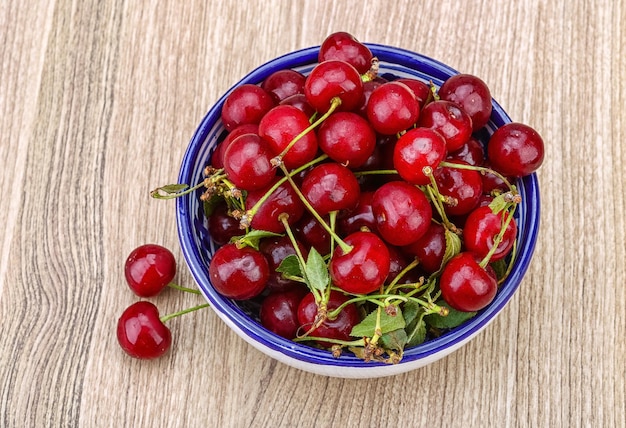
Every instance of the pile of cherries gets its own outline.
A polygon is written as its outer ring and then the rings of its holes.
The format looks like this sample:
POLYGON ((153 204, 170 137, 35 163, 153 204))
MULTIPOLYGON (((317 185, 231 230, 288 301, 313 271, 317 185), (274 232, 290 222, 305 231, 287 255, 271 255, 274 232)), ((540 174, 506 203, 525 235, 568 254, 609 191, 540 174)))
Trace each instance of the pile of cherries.
POLYGON ((508 123, 490 134, 485 127, 492 113, 492 98, 486 83, 470 74, 453 75, 437 88, 431 82, 378 74, 378 61, 367 46, 345 32, 328 35, 319 49, 319 63, 306 75, 290 69, 276 71, 259 84, 244 84, 234 89, 223 103, 221 116, 226 132, 213 154, 202 183, 195 186, 167 186, 153 191, 153 196, 163 198, 176 197, 202 188, 207 228, 218 247, 208 267, 212 285, 222 295, 257 309, 261 324, 281 337, 332 350, 338 356, 345 348, 367 361, 399 362, 405 347, 413 346, 462 323, 490 304, 514 262, 517 230, 514 210, 521 201, 514 181, 537 170, 544 159, 543 141, 536 131, 522 123, 508 123))

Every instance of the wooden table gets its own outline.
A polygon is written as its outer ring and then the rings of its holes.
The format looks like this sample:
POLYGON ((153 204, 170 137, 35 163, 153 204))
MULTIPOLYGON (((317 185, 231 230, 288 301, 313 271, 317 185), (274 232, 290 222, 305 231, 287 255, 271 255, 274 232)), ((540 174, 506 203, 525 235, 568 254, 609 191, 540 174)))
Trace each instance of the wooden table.
MULTIPOLYGON (((620 1, 525 0, 521 1, 263 1, 64 1, 11 0, 0 3, 0 225, 0 427, 82 426, 141 427, 484 426, 626 427, 626 270, 626 149, 626 5, 620 1), (534 259, 516 297, 492 325, 464 348, 435 364, 404 375, 372 380, 345 380, 311 375, 275 362, 242 341, 209 309, 170 321, 175 341, 173 350, 159 360, 144 362, 128 358, 118 347, 113 329, 122 310, 137 299, 125 286, 122 264, 130 250, 148 241, 171 247, 180 263, 177 281, 194 287, 178 246, 173 203, 149 199, 148 192, 154 187, 175 181, 183 152, 201 118, 222 93, 255 66, 286 52, 319 44, 328 33, 347 30, 362 41, 388 44, 417 51, 484 79, 513 119, 534 126, 546 140, 546 160, 539 173, 542 195, 542 225, 534 259)), ((165 313, 197 304, 202 298, 170 290, 152 301, 165 313)))

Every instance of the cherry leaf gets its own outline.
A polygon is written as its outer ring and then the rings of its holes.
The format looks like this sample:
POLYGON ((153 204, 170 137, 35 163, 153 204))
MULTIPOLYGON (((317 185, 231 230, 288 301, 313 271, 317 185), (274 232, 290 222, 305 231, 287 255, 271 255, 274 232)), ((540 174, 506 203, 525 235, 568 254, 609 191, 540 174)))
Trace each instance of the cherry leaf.
POLYGON ((385 349, 389 349, 397 351, 402 351, 406 345, 408 341, 408 335, 404 329, 400 328, 386 333, 382 335, 380 340, 382 344, 385 349))
POLYGON ((413 325, 406 329, 407 331, 407 346, 415 346, 420 344, 424 342, 426 338, 426 324, 423 317, 422 319, 421 317, 416 320, 417 322, 413 325))
POLYGON ((305 267, 304 268, 307 281, 309 286, 315 289, 322 290, 326 289, 329 285, 330 279, 328 268, 323 258, 315 248, 311 248, 308 255, 305 267))
POLYGON ((395 307, 395 314, 391 315, 380 306, 368 315, 358 324, 354 326, 350 334, 352 337, 373 337, 376 332, 377 319, 380 312, 380 329, 379 333, 383 334, 399 329, 403 329, 406 325, 403 315, 399 307, 395 307))
POLYGON ((460 253, 462 244, 461 239, 457 234, 453 232, 446 228, 444 234, 445 232, 445 237, 446 247, 445 249, 441 268, 443 268, 449 260, 455 256, 460 253))
POLYGON ((448 308, 448 316, 443 316, 439 314, 430 314, 424 317, 427 324, 433 327, 443 329, 453 328, 458 326, 475 316, 477 312, 464 312, 456 310, 443 301, 436 302, 439 306, 448 308))
POLYGON ((233 237, 230 242, 236 245, 241 248, 248 246, 253 248, 259 251, 259 245, 261 240, 265 238, 283 236, 277 233, 261 230, 257 230, 255 229, 242 236, 233 237))
POLYGON ((165 193, 172 194, 178 193, 187 189, 190 186, 187 184, 171 184, 160 187, 159 190, 165 193))
POLYGON ((285 276, 292 277, 303 277, 303 271, 302 267, 298 258, 295 254, 291 254, 284 258, 276 269, 277 272, 281 273, 285 276))
POLYGON ((203 210, 206 217, 207 217, 211 216, 215 209, 224 199, 221 195, 220 195, 214 194, 216 195, 213 195, 209 198, 203 201, 203 210))

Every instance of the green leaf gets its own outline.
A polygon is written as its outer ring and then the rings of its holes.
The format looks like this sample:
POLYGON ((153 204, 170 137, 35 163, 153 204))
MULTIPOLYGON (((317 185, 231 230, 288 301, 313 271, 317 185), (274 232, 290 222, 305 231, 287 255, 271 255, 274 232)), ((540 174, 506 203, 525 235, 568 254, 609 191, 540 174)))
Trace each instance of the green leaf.
POLYGON ((303 277, 302 267, 298 258, 295 254, 291 254, 284 258, 276 269, 276 271, 290 277, 303 277))
POLYGON ((305 267, 306 278, 310 287, 320 290, 324 290, 328 287, 330 280, 328 268, 323 258, 315 248, 311 248, 309 252, 305 267))
POLYGON ((283 236, 277 233, 261 230, 257 230, 255 229, 242 236, 233 237, 231 240, 231 243, 235 243, 237 246, 242 247, 249 246, 259 251, 259 246, 260 240, 265 238, 283 236))
POLYGON ((462 244, 461 239, 457 234, 445 228, 445 238, 446 246, 442 262, 442 267, 453 257, 460 253, 462 244))
POLYGON ((420 317, 414 325, 406 329, 407 333, 407 339, 406 346, 412 347, 420 344, 424 342, 426 338, 426 324, 423 318, 420 317))
POLYGON ((411 301, 407 301, 403 306, 403 315, 406 325, 409 326, 416 321, 417 317, 423 313, 423 309, 417 302, 411 301))
POLYGON ((496 274, 496 278, 499 280, 503 278, 506 273, 508 268, 507 263, 505 259, 500 259, 490 264, 491 266, 494 270, 496 274))
POLYGON ((215 194, 208 199, 203 201, 203 210, 206 217, 207 217, 211 216, 215 209, 224 199, 221 195, 215 194))
POLYGON ((489 204, 489 206, 491 210, 494 214, 498 214, 500 212, 504 210, 509 206, 510 202, 508 202, 505 198, 505 193, 504 193, 497 195, 489 204))
POLYGON ((464 312, 456 310, 443 301, 439 301, 436 303, 440 306, 448 308, 449 312, 447 316, 443 316, 438 314, 428 314, 425 318, 426 323, 433 327, 442 329, 453 328, 474 317, 477 312, 464 312))
POLYGON ((398 351, 402 351, 407 344, 408 338, 406 331, 401 328, 386 333, 381 336, 380 340, 383 348, 398 351))
POLYGON ((159 190, 165 193, 173 194, 178 193, 187 189, 190 186, 187 184, 171 184, 160 187, 159 190))
POLYGON ((402 312, 399 307, 395 307, 396 315, 389 315, 383 308, 379 307, 368 315, 358 324, 354 326, 350 334, 352 337, 373 337, 376 331, 376 328, 378 313, 380 313, 380 331, 381 335, 399 329, 403 329, 406 325, 402 312))

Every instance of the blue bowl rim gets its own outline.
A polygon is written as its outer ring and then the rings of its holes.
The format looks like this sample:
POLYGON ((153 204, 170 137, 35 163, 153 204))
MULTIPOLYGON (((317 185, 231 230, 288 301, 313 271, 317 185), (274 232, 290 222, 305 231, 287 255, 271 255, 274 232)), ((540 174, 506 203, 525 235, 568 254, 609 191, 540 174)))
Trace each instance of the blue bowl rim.
MULTIPOLYGON (((232 316, 232 301, 221 296, 211 287, 206 266, 197 251, 193 236, 194 224, 187 208, 191 194, 177 199, 176 204, 176 215, 179 238, 185 260, 196 282, 214 310, 223 314, 251 340, 291 358, 310 363, 336 366, 368 368, 374 366, 384 366, 384 363, 367 363, 348 353, 336 358, 328 351, 293 342, 276 335, 248 317, 232 316)), ((535 173, 520 180, 518 187, 525 201, 518 207, 519 213, 526 221, 518 225, 522 237, 514 267, 491 304, 469 321, 437 338, 432 339, 420 345, 406 349, 401 364, 434 356, 470 338, 483 329, 506 305, 516 292, 528 268, 534 251, 539 228, 540 212, 540 198, 538 180, 535 173)), ((316 62, 319 45, 287 53, 269 61, 253 70, 222 95, 203 118, 192 138, 182 160, 178 183, 187 183, 191 180, 194 161, 211 128, 220 117, 221 106, 228 95, 234 88, 246 83, 258 83, 275 70, 300 66, 316 62)), ((383 61, 421 70, 442 81, 459 72, 444 63, 415 52, 400 48, 378 44, 366 43, 376 57, 383 61)), ((502 107, 493 99, 492 120, 497 127, 512 121, 502 107)))

